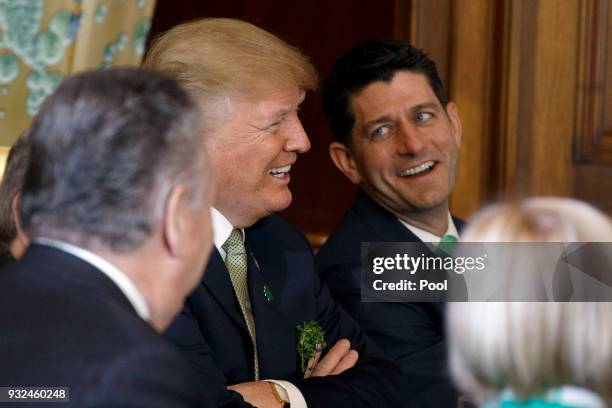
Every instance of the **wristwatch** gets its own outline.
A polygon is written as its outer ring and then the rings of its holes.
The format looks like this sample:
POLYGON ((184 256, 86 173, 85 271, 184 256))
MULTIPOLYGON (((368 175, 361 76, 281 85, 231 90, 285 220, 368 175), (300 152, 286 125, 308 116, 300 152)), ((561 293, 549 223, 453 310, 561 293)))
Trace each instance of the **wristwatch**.
POLYGON ((278 403, 279 402, 280 403, 282 408, 290 408, 290 401, 283 399, 280 395, 276 387, 276 384, 272 382, 268 382, 270 385, 273 393, 278 403))

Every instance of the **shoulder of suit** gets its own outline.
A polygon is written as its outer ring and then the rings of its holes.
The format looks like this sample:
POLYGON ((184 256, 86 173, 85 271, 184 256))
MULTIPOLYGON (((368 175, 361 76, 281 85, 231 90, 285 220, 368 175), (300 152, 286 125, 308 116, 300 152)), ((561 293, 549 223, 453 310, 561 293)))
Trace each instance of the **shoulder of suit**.
POLYGON ((79 406, 99 406, 100 401, 109 406, 128 405, 143 403, 148 406, 154 402, 149 400, 164 400, 164 406, 204 406, 200 404, 187 404, 187 400, 200 401, 198 394, 201 389, 198 376, 194 369, 174 347, 159 338, 158 340, 135 347, 126 346, 107 356, 82 374, 80 381, 82 385, 75 390, 74 400, 79 401, 79 406), (122 394, 113 393, 118 388, 122 389, 122 394))
POLYGON ((358 262, 360 258, 361 242, 366 242, 375 239, 375 233, 366 222, 357 215, 352 209, 348 209, 346 213, 338 225, 329 236, 317 253, 316 258, 317 265, 321 268, 328 264, 337 264, 358 262))
POLYGON ((247 237, 251 240, 265 240, 268 245, 275 244, 288 247, 302 248, 306 247, 310 249, 310 245, 304 233, 300 228, 275 214, 273 214, 260 220, 251 227, 246 229, 247 237))

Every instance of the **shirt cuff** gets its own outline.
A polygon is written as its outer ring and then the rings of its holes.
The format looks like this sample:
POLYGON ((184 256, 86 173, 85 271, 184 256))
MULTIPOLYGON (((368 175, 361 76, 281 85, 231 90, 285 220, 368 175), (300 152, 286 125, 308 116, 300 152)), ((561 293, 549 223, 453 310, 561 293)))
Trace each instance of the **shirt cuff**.
POLYGON ((308 408, 305 400, 302 394, 298 388, 290 382, 286 381, 277 380, 269 379, 264 380, 274 383, 276 389, 279 394, 283 400, 288 400, 291 405, 291 408, 308 408))

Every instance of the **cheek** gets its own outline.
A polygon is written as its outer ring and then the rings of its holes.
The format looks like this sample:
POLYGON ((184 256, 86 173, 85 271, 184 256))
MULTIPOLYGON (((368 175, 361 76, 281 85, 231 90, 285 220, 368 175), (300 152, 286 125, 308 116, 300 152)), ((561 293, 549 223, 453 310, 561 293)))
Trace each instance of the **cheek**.
MULTIPOLYGON (((240 179, 247 179, 252 172, 252 161, 247 157, 243 157, 235 152, 228 151, 225 153, 219 154, 215 157, 215 160, 211 161, 211 166, 216 179, 217 188, 218 192, 223 193, 224 190, 235 188, 235 185, 241 183, 240 179)), ((227 147, 228 150, 232 148, 227 147)))
POLYGON ((436 137, 432 138, 432 143, 437 149, 442 151, 449 156, 456 154, 459 145, 451 128, 445 126, 436 130, 436 137))
POLYGON ((393 162, 393 158, 389 155, 384 152, 378 151, 372 151, 365 157, 362 165, 362 169, 368 174, 372 177, 381 177, 385 175, 389 170, 393 162))
POLYGON ((447 146, 446 152, 451 170, 451 171, 455 172, 457 165, 459 152, 458 151, 458 146, 453 142, 447 146))
POLYGON ((208 154, 209 160, 209 165, 212 172, 218 180, 223 178, 226 171, 227 160, 225 158, 223 152, 220 148, 215 147, 210 149, 208 154))

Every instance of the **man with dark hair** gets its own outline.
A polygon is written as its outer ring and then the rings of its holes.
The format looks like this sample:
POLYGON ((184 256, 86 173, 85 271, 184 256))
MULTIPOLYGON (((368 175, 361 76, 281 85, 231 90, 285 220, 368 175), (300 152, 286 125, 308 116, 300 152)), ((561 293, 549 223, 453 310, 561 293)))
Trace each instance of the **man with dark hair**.
POLYGON ((408 405, 418 407, 456 407, 457 394, 447 373, 443 303, 363 303, 360 296, 361 242, 435 242, 457 240, 462 223, 449 214, 449 196, 453 187, 457 170, 457 159, 462 130, 456 106, 447 100, 434 63, 421 51, 401 41, 388 40, 366 42, 345 53, 334 65, 323 89, 324 109, 332 131, 337 140, 330 144, 329 151, 334 164, 352 182, 360 187, 357 199, 316 257, 316 268, 334 295, 351 315, 363 325, 369 336, 399 364, 403 372, 402 392, 408 405))
POLYGON ((27 169, 29 154, 29 144, 26 130, 17 140, 11 148, 8 155, 4 172, 0 186, 0 267, 13 261, 22 256, 29 242, 21 227, 18 213, 20 196, 26 169, 27 169))
MULTIPOLYGON (((158 406, 169 407, 216 406, 217 395, 203 394, 192 366, 159 335, 179 312, 185 299, 202 277, 201 272, 212 246, 210 203, 215 188, 209 181, 203 129, 197 104, 173 79, 147 70, 119 69, 79 74, 66 79, 43 104, 30 129, 31 155, 21 195, 20 215, 25 232, 33 241, 20 260, 9 265, 0 275, 0 362, 0 385, 18 387, 69 387, 70 406, 158 406)), ((226 392, 220 379, 212 375, 207 379, 220 393, 226 392)))

